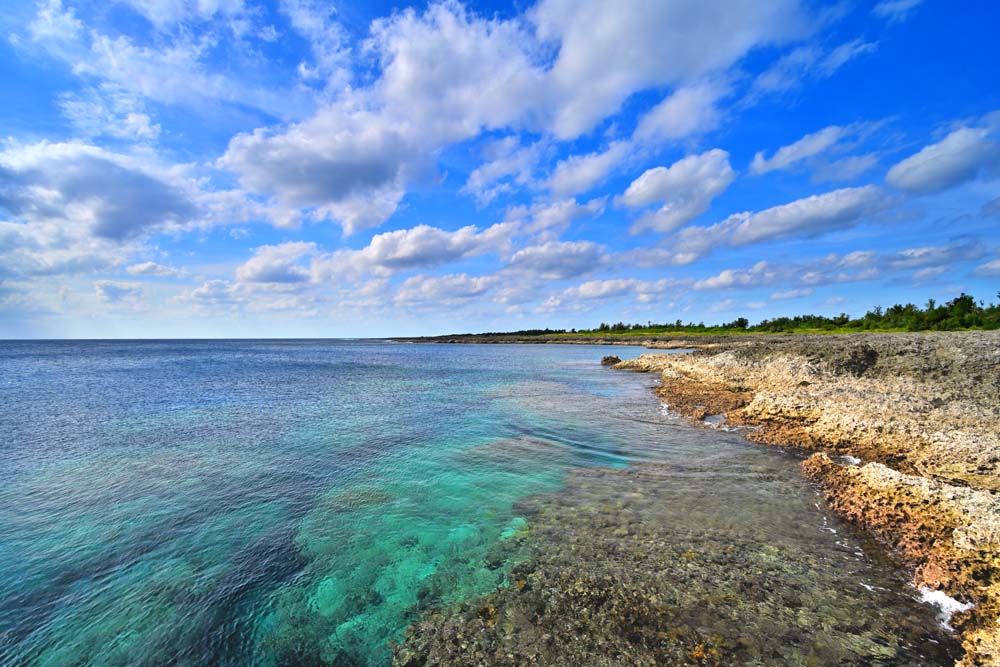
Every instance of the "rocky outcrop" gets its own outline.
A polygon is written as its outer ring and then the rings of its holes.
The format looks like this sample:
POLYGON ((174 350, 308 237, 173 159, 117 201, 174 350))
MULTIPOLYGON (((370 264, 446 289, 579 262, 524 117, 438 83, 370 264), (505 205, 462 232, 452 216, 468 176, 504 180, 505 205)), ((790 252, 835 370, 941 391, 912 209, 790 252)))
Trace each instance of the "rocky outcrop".
POLYGON ((961 666, 1000 665, 1000 505, 995 494, 1000 491, 1000 332, 967 332, 956 333, 811 336, 742 340, 683 355, 644 355, 614 367, 661 374, 658 393, 671 410, 696 419, 720 413, 729 425, 752 426, 747 437, 761 443, 793 446, 848 456, 866 463, 862 466, 844 466, 822 453, 805 461, 804 470, 822 489, 831 507, 888 544, 900 560, 914 570, 914 582, 976 605, 951 620, 964 642, 965 654, 961 666))
POLYGON ((612 366, 622 362, 619 356, 613 355, 606 355, 601 360, 601 364, 605 366, 612 366))

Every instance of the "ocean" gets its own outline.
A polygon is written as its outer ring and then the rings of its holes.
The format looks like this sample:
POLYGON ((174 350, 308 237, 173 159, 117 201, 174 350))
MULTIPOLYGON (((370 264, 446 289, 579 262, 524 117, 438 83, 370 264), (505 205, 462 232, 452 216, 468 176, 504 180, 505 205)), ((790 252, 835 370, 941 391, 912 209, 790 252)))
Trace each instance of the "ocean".
MULTIPOLYGON (((344 340, 0 342, 0 665, 42 667, 195 665, 388 665, 406 627, 434 612, 446 613, 511 584, 511 569, 557 553, 567 567, 586 569, 592 564, 548 546, 554 535, 535 518, 556 505, 581 512, 616 499, 622 480, 641 472, 657 491, 633 520, 660 522, 686 544, 684 568, 706 587, 671 603, 703 608, 715 585, 755 587, 753 618, 774 620, 754 628, 745 652, 763 665, 786 649, 826 664, 950 664, 957 650, 936 615, 871 543, 831 515, 799 471, 800 453, 748 444, 740 433, 689 424, 665 411, 651 391, 655 377, 614 371, 598 365, 608 348, 582 345, 426 345, 344 340), (732 562, 697 558, 721 543, 732 562), (750 580, 731 581, 743 566, 750 580), (567 483, 582 476, 601 483, 567 483)), ((747 631, 740 606, 728 603, 697 622, 719 638, 747 631)), ((627 359, 646 350, 619 346, 613 352, 627 359)))

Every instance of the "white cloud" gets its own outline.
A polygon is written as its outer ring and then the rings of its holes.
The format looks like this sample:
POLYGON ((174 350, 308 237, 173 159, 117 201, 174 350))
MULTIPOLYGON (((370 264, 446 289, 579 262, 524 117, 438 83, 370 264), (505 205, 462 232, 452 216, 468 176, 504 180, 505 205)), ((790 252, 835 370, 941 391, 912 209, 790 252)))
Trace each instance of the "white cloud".
POLYGON ((587 240, 573 242, 550 242, 522 249, 514 253, 508 265, 509 270, 529 273, 546 280, 555 280, 571 278, 595 271, 603 266, 606 260, 603 247, 587 240))
POLYGON ((397 292, 394 300, 396 304, 402 306, 425 305, 458 305, 483 296, 498 284, 498 278, 494 276, 483 276, 475 277, 463 273, 432 277, 421 275, 410 277, 402 284, 397 292))
MULTIPOLYGON (((266 85, 254 85, 253 74, 244 70, 239 78, 224 69, 214 68, 211 56, 219 41, 214 30, 192 31, 183 26, 168 37, 141 44, 123 35, 110 36, 92 25, 85 29, 72 10, 65 9, 58 0, 42 2, 29 28, 32 43, 48 54, 63 61, 89 85, 96 83, 93 90, 102 91, 107 87, 145 101, 150 100, 165 104, 183 104, 199 110, 207 99, 260 110, 282 118, 301 113, 304 108, 311 107, 310 95, 293 87, 277 87, 269 79, 266 85)), ((204 20, 219 13, 227 17, 235 33, 244 20, 237 17, 242 2, 216 2, 201 0, 197 3, 168 0, 149 0, 150 16, 162 17, 161 30, 191 18, 204 20)), ((113 99, 104 103, 107 108, 113 108, 113 99)), ((135 117, 132 124, 141 124, 142 118, 135 117)))
POLYGON ((305 282, 310 279, 309 270, 298 261, 316 252, 316 244, 309 242, 287 242, 282 244, 262 246, 256 249, 253 257, 238 268, 235 273, 237 280, 244 282, 271 283, 296 283, 305 282))
POLYGON ((325 280, 333 276, 373 274, 384 277, 403 270, 435 267, 450 262, 491 253, 501 254, 509 251, 511 239, 518 229, 517 223, 501 223, 482 229, 470 225, 451 232, 425 225, 374 235, 368 246, 359 250, 340 250, 314 260, 311 269, 315 280, 325 280))
POLYGON ((64 9, 61 0, 49 0, 39 3, 38 12, 28 27, 29 34, 36 41, 68 42, 76 39, 83 32, 83 25, 72 9, 64 9))
MULTIPOLYGON (((249 190, 273 196, 280 207, 312 209, 313 218, 332 217, 349 231, 379 224, 392 214, 412 183, 433 177, 435 155, 446 146, 475 137, 484 130, 530 130, 569 140, 589 131, 637 91, 668 84, 677 90, 641 123, 641 139, 669 139, 707 129, 718 121, 710 107, 720 88, 705 83, 758 45, 778 43, 807 34, 809 23, 796 0, 766 3, 736 0, 722 14, 691 0, 645 5, 625 12, 619 2, 568 3, 564 0, 543 0, 523 17, 506 20, 481 18, 456 2, 432 3, 423 13, 410 9, 374 21, 364 50, 376 57, 381 70, 369 87, 349 89, 306 122, 236 136, 219 164, 236 172, 249 190), (368 206, 374 194, 378 206, 368 206)), ((544 145, 516 149, 512 139, 504 152, 471 173, 465 189, 483 204, 515 186, 534 185, 533 168, 544 145)), ((569 196, 595 187, 631 153, 629 141, 616 141, 600 152, 568 158, 557 164, 546 184, 556 196, 569 196)))
POLYGON ((131 265, 126 268, 126 272, 132 275, 152 276, 163 277, 171 277, 176 276, 180 273, 177 269, 151 261, 131 265))
POLYGON ((956 262, 976 260, 982 257, 985 251, 981 243, 974 239, 964 239, 937 246, 927 246, 905 249, 896 253, 889 254, 881 258, 881 263, 888 268, 893 270, 916 269, 930 267, 944 267, 951 268, 956 262))
MULTIPOLYGON (((347 45, 348 37, 345 30, 334 20, 335 10, 333 6, 313 0, 281 0, 279 7, 288 18, 293 29, 309 41, 313 62, 311 66, 307 63, 301 62, 298 69, 301 76, 306 79, 322 79, 330 86, 346 83, 348 59, 350 51, 347 45)), ((270 30, 264 33, 266 41, 272 41, 277 38, 274 26, 267 26, 270 30)))
POLYGON ((545 147, 541 141, 523 147, 517 136, 511 135, 490 143, 484 152, 487 161, 471 172, 461 192, 472 195, 480 206, 486 206, 502 193, 511 191, 516 187, 526 187, 534 182, 533 172, 542 156, 545 147))
POLYGON ((850 156, 817 166, 813 178, 814 182, 831 181, 846 181, 854 179, 875 167, 878 163, 879 157, 874 152, 861 155, 850 156))
POLYGON ((548 186, 556 196, 566 196, 588 191, 602 182, 613 169, 619 165, 632 149, 630 143, 625 141, 614 141, 605 150, 583 155, 574 155, 558 162, 548 182, 548 186))
POLYGON ((111 268, 121 263, 122 249, 119 244, 108 240, 93 237, 86 228, 64 224, 60 221, 41 221, 30 223, 0 222, 0 278, 11 276, 40 276, 94 272, 111 268))
POLYGON ((63 95, 60 104, 64 114, 85 138, 105 136, 134 141, 155 141, 161 133, 160 125, 153 123, 142 102, 138 97, 110 84, 105 84, 97 88, 90 88, 77 93, 63 95))
POLYGON ((941 141, 927 146, 917 153, 897 163, 887 173, 886 182, 896 189, 919 194, 924 194, 944 190, 974 179, 984 168, 1000 163, 1000 147, 991 137, 988 129, 963 127, 952 132, 941 141))
POLYGON ((786 169, 808 158, 819 154, 833 146, 845 136, 847 129, 839 126, 830 126, 814 133, 808 134, 791 144, 779 148, 771 158, 765 158, 763 151, 757 152, 750 166, 751 173, 760 175, 776 170, 786 169))
POLYGON ((723 87, 715 83, 703 82, 679 89, 644 114, 640 120, 633 135, 633 141, 656 142, 678 139, 707 132, 717 127, 721 119, 721 115, 715 104, 725 91, 723 87))
POLYGON ((797 3, 786 0, 764 3, 742 0, 729 3, 724 11, 694 0, 646 3, 606 0, 581 3, 570 0, 543 0, 530 12, 539 36, 544 40, 558 44, 558 56, 547 78, 547 84, 559 99, 552 127, 556 136, 563 139, 573 138, 589 130, 599 121, 617 110, 632 92, 654 86, 685 86, 730 66, 756 46, 804 36, 810 28, 797 3))
POLYGON ((998 258, 984 263, 978 266, 975 271, 976 275, 993 277, 994 276, 1000 276, 1000 258, 998 258))
POLYGON ((393 212, 402 196, 405 182, 420 170, 418 153, 408 137, 377 115, 366 112, 346 112, 338 108, 329 108, 305 123, 293 126, 281 134, 260 130, 234 137, 219 164, 238 173, 242 184, 251 191, 273 194, 281 205, 299 208, 317 208, 322 213, 337 215, 349 234, 359 227, 378 225, 393 212), (375 207, 370 203, 374 193, 375 207))
POLYGON ((905 20, 913 9, 922 4, 923 0, 882 0, 872 9, 872 13, 893 23, 905 20))
POLYGON ((829 77, 845 64, 858 56, 875 51, 878 43, 854 40, 840 45, 829 51, 814 45, 801 46, 786 54, 770 67, 756 77, 750 91, 742 103, 746 105, 754 104, 766 95, 785 92, 798 88, 805 81, 811 79, 815 80, 829 77))
POLYGON ((690 285, 690 281, 682 280, 663 279, 655 281, 648 281, 631 278, 620 278, 616 279, 591 280, 566 289, 547 298, 537 309, 542 312, 550 312, 560 310, 583 310, 590 307, 590 302, 594 302, 632 296, 636 301, 647 303, 655 301, 671 291, 690 285))
POLYGON ((756 287, 773 283, 779 278, 779 274, 773 266, 765 261, 760 261, 749 270, 741 270, 725 269, 718 274, 705 279, 695 281, 692 287, 696 290, 709 290, 738 287, 756 287))
POLYGON ((538 234, 544 237, 555 236, 565 231, 574 220, 586 217, 598 217, 605 211, 606 198, 601 197, 590 200, 584 204, 579 204, 575 199, 570 198, 552 202, 536 202, 530 206, 524 205, 515 206, 508 209, 505 217, 506 221, 519 223, 525 233, 538 234))
POLYGON ((817 286, 876 280, 887 274, 912 273, 912 279, 925 281, 954 271, 957 263, 977 260, 985 253, 982 245, 977 239, 965 238, 941 245, 911 248, 885 253, 863 250, 843 254, 831 253, 820 258, 780 265, 762 260, 748 269, 726 269, 713 276, 695 282, 693 286, 695 290, 706 290, 736 288, 756 288, 781 283, 791 287, 773 293, 769 299, 778 300, 809 296, 817 286))
POLYGON ((172 28, 179 23, 195 20, 206 20, 217 14, 232 17, 241 14, 245 11, 243 0, 123 0, 124 4, 128 5, 152 23, 157 29, 164 30, 172 28))
POLYGON ((532 60, 533 42, 521 22, 483 19, 470 13, 457 2, 434 3, 421 15, 411 9, 374 21, 368 47, 378 54, 382 67, 381 77, 373 87, 388 112, 401 122, 414 124, 416 132, 428 134, 445 143, 474 136, 483 128, 500 128, 526 121, 545 93, 543 72, 532 60))
POLYGON ((659 209, 643 216, 633 225, 633 231, 649 229, 661 232, 667 232, 687 224, 708 210, 713 199, 726 190, 736 176, 730 165, 728 152, 718 149, 714 149, 701 154, 688 156, 667 167, 657 167, 646 171, 631 183, 623 195, 617 198, 616 202, 629 208, 642 208, 654 203, 663 203, 659 209))
POLYGON ((141 300, 143 293, 142 287, 137 283, 103 280, 94 283, 95 291, 99 300, 104 303, 116 305, 128 303, 133 304, 141 300))
POLYGON ((217 312, 218 307, 237 308, 240 304, 241 300, 237 294, 237 287, 226 281, 220 280, 210 280, 186 294, 181 296, 179 300, 191 302, 198 306, 206 308, 211 312, 217 312))
POLYGON ((199 216, 199 207, 187 183, 166 171, 153 168, 131 156, 113 153, 97 147, 80 143, 44 143, 9 146, 0 153, 0 205, 15 217, 28 222, 62 221, 71 226, 86 227, 94 236, 115 241, 122 241, 153 229, 182 225, 199 216))
POLYGON ((734 225, 729 240, 730 245, 738 246, 765 240, 795 236, 815 236, 825 232, 853 226, 888 207, 890 200, 881 189, 875 186, 864 186, 856 188, 845 188, 819 195, 814 195, 756 213, 733 218, 734 225))
POLYGON ((800 298, 811 295, 814 291, 810 288, 802 288, 800 289, 794 289, 776 292, 770 295, 770 299, 775 300, 780 300, 800 298))

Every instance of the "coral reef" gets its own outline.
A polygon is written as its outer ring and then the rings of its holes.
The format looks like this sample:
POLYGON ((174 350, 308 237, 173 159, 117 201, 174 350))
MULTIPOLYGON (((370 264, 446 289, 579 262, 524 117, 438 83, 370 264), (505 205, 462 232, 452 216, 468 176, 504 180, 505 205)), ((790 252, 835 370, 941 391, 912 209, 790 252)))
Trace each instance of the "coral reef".
POLYGON ((708 666, 721 665, 909 665, 948 664, 958 650, 945 634, 928 625, 926 607, 883 586, 865 586, 864 581, 877 581, 876 566, 842 546, 834 554, 810 548, 813 532, 791 525, 780 540, 761 540, 753 522, 767 520, 766 510, 734 521, 731 512, 711 514, 704 496, 679 483, 669 466, 649 464, 621 469, 579 468, 570 473, 564 490, 522 501, 515 510, 527 518, 529 528, 518 537, 533 548, 534 555, 514 567, 504 588, 454 608, 432 612, 409 628, 405 641, 394 649, 395 666, 466 665, 708 666), (843 562, 830 568, 828 558, 843 562))

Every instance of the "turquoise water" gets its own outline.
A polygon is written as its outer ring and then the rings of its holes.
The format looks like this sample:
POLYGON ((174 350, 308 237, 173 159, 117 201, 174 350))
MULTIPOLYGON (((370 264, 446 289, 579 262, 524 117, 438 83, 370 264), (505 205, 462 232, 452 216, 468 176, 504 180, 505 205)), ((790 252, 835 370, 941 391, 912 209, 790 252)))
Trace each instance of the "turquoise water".
MULTIPOLYGON (((712 516, 742 517, 760 541, 786 540, 793 524, 797 548, 821 555, 831 568, 856 568, 860 601, 870 586, 898 591, 901 615, 924 614, 928 642, 939 643, 932 608, 921 612, 896 574, 875 560, 822 509, 789 453, 748 445, 737 435, 689 426, 663 414, 649 390, 653 377, 608 371, 597 363, 607 348, 584 346, 456 346, 334 341, 147 342, 0 342, 0 537, 0 664, 52 667, 142 665, 388 665, 391 643, 429 609, 447 609, 507 585, 510 570, 529 557, 531 525, 515 508, 527 498, 559 495, 569 471, 584 468, 624 469, 649 463, 689 466, 674 488, 712 516), (762 468, 768 471, 767 484, 754 480, 762 468), (706 498, 689 489, 714 489, 706 498)), ((642 351, 623 348, 615 351, 626 358, 642 351)), ((680 517, 703 522, 693 509, 680 517)))

